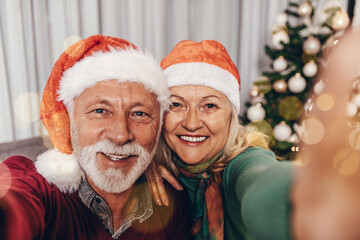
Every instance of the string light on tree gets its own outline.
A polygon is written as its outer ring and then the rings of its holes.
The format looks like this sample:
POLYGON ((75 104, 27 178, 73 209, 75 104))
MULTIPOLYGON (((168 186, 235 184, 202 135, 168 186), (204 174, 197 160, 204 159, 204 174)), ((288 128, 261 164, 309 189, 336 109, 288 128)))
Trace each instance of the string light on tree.
POLYGON ((292 133, 292 131, 290 127, 284 122, 281 122, 274 127, 273 132, 275 138, 279 141, 284 141, 288 140, 292 133))
POLYGON ((287 65, 287 61, 286 60, 283 56, 280 56, 274 60, 273 63, 273 69, 276 71, 280 72, 286 69, 287 65))
POLYGON ((294 93, 299 93, 305 90, 306 86, 306 80, 302 77, 300 73, 296 73, 294 76, 289 79, 288 86, 289 90, 294 93))
POLYGON ((312 60, 311 61, 305 64, 303 68, 303 72, 306 77, 314 77, 316 75, 318 68, 316 63, 312 60))

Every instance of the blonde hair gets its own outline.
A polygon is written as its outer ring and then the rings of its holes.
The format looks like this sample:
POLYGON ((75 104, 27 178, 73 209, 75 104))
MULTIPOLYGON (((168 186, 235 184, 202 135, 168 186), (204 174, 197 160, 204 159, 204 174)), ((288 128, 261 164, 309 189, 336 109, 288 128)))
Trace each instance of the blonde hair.
MULTIPOLYGON (((227 141, 223 149, 223 155, 214 163, 210 167, 209 171, 212 175, 213 180, 218 184, 221 184, 222 179, 221 174, 224 169, 231 160, 249 147, 254 146, 259 146, 268 149, 268 143, 267 139, 265 135, 255 130, 251 130, 248 128, 239 124, 237 113, 234 107, 232 106, 231 120, 229 130, 227 141)), ((177 177, 179 173, 177 169, 171 158, 171 150, 166 143, 163 134, 160 138, 158 147, 156 153, 155 158, 158 164, 166 164, 173 172, 177 177)))

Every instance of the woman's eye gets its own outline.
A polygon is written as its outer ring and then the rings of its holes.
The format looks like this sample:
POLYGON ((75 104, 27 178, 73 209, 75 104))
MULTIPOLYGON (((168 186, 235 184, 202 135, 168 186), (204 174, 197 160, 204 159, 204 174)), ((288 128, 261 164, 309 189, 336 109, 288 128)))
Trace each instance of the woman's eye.
POLYGON ((215 108, 218 107, 214 104, 206 104, 206 108, 213 109, 211 108, 215 108))

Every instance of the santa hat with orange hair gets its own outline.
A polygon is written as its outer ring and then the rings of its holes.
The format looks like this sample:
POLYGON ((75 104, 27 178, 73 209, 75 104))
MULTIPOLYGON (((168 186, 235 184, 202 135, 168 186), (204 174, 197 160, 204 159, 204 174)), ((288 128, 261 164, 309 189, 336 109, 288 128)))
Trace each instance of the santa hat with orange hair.
POLYGON ((238 114, 240 110, 240 77, 237 69, 231 58, 222 44, 213 40, 205 40, 200 42, 196 42, 188 40, 185 40, 178 43, 170 53, 162 60, 161 65, 164 70, 169 87, 188 85, 200 85, 210 87, 223 93, 233 105, 238 114))
POLYGON ((39 155, 35 164, 37 171, 45 177, 48 182, 53 183, 63 192, 73 192, 77 189, 83 177, 83 173, 73 153, 70 134, 70 121, 69 114, 72 114, 74 99, 80 95, 84 90, 93 86, 100 81, 116 79, 120 82, 127 81, 141 83, 150 91, 156 95, 161 107, 161 119, 164 112, 169 107, 169 91, 161 68, 151 55, 138 49, 136 46, 125 40, 101 35, 95 35, 77 42, 65 50, 55 64, 45 87, 43 94, 41 106, 41 118, 43 123, 47 129, 51 140, 55 148, 39 155))

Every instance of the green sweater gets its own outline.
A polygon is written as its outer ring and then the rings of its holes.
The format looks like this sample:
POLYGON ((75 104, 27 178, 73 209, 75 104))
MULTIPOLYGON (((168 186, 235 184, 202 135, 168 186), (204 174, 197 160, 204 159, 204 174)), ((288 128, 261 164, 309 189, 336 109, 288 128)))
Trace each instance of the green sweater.
POLYGON ((278 162, 275 158, 273 152, 257 147, 251 147, 233 159, 224 170, 223 175, 223 188, 224 220, 224 238, 228 240, 250 239, 263 240, 280 240, 291 239, 291 223, 290 214, 291 210, 290 199, 290 192, 292 176, 292 164, 287 162, 278 162))

